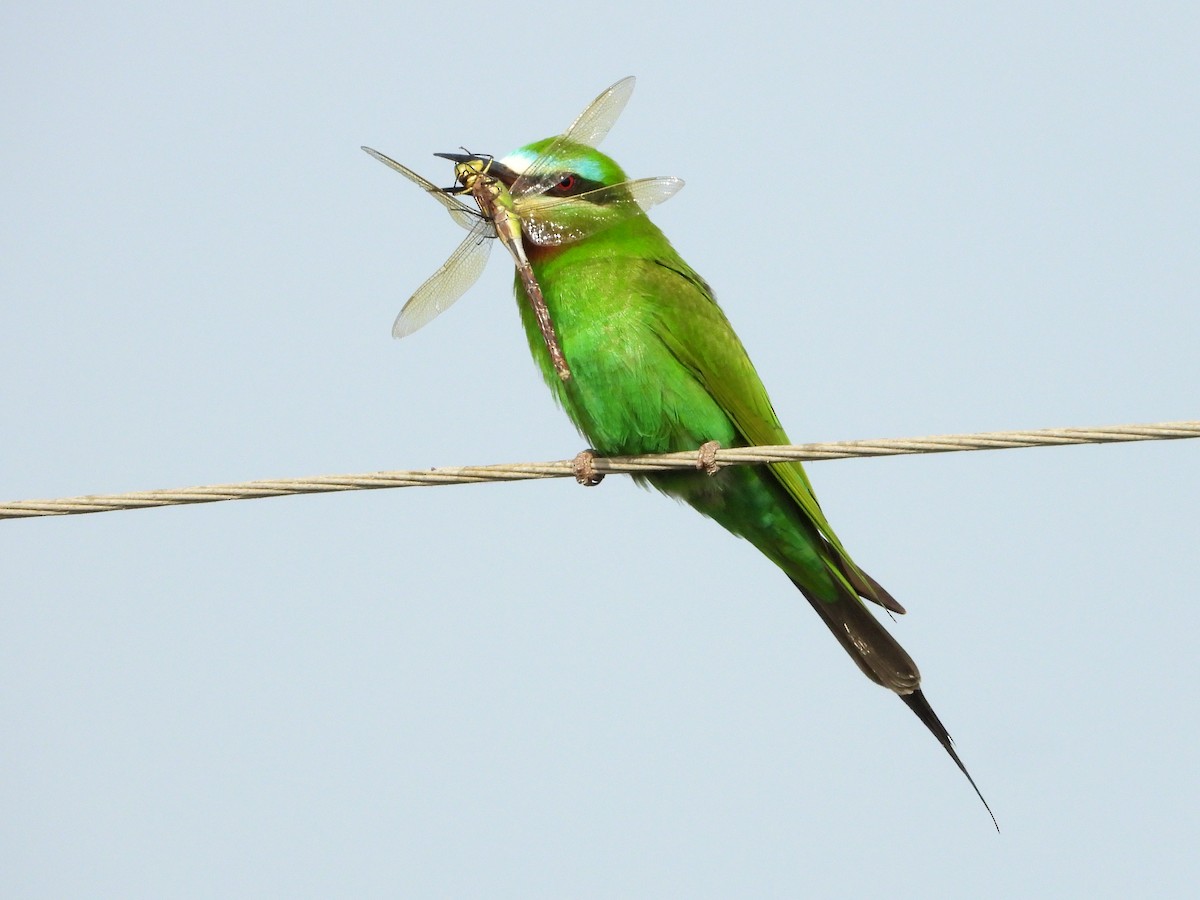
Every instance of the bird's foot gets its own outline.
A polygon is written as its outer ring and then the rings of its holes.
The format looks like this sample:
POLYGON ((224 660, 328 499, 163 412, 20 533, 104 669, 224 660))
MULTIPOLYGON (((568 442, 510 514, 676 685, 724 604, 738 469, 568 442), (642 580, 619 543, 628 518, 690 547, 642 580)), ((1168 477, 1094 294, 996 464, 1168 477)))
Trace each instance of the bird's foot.
POLYGON ((699 449, 696 464, 697 469, 705 472, 710 476, 714 475, 720 470, 716 460, 716 453, 721 447, 720 443, 714 440, 702 444, 699 449))
POLYGON ((572 461, 572 468, 575 479, 581 485, 589 487, 599 485, 604 478, 604 474, 596 471, 594 464, 597 455, 595 451, 589 448, 577 454, 572 461))

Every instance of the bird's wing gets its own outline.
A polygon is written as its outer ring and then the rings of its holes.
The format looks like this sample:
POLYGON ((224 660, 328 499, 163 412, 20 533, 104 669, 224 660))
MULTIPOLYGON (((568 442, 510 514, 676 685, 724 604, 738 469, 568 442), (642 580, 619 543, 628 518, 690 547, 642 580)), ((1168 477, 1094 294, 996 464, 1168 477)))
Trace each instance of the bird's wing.
MULTIPOLYGON (((666 346, 694 375, 727 414, 748 445, 790 444, 761 380, 741 342, 720 309, 707 283, 681 261, 657 262, 660 271, 652 277, 675 279, 680 278, 689 283, 681 291, 678 282, 657 294, 661 297, 672 297, 658 333, 666 346)), ((904 613, 903 607, 853 562, 822 511, 805 470, 799 462, 770 463, 770 470, 826 541, 826 561, 833 577, 852 592, 896 612, 904 613)))

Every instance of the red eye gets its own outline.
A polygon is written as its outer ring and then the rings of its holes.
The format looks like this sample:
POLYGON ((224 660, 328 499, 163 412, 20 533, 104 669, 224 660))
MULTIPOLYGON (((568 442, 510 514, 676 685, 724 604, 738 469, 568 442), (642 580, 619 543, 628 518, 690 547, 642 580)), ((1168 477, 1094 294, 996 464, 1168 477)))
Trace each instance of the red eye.
POLYGON ((556 190, 562 193, 566 193, 573 189, 576 183, 576 177, 572 174, 567 174, 560 180, 556 186, 556 190))

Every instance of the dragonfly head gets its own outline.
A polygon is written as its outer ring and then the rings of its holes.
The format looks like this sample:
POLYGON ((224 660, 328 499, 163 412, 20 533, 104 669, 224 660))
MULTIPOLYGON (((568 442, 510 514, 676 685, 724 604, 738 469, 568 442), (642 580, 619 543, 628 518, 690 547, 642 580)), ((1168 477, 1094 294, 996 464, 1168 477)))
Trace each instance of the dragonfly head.
POLYGON ((497 179, 507 187, 511 186, 519 174, 487 154, 463 152, 465 153, 434 153, 435 156, 454 162, 456 183, 453 187, 441 189, 447 193, 468 193, 476 180, 483 174, 497 179))

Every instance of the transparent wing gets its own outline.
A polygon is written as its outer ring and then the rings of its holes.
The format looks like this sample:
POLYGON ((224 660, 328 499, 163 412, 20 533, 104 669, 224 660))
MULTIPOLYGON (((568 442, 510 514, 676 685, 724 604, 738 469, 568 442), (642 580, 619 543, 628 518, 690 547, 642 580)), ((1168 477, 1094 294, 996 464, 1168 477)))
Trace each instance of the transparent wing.
POLYGON ((586 109, 574 120, 561 137, 591 147, 596 147, 608 133, 628 102, 633 91, 636 80, 634 76, 627 76, 614 84, 598 95, 586 109))
POLYGON ((523 229, 528 238, 538 245, 558 245, 571 242, 597 233, 670 198, 685 185, 682 179, 668 176, 629 181, 570 197, 558 198, 528 198, 519 209, 523 229))
POLYGON ((363 146, 362 149, 374 158, 395 170, 422 188, 446 208, 452 219, 462 227, 469 230, 473 229, 480 220, 480 214, 469 206, 460 201, 453 195, 447 194, 431 182, 399 163, 371 148, 363 146))
POLYGON ((402 338, 418 330, 456 302, 479 278, 485 266, 491 247, 489 240, 496 235, 491 222, 476 215, 471 232, 440 268, 418 288, 399 313, 392 328, 393 337, 402 338))
POLYGON ((563 151, 567 143, 583 144, 595 148, 608 133, 628 102, 635 84, 635 77, 629 76, 619 81, 600 94, 513 184, 511 192, 515 198, 540 195, 557 181, 566 155, 563 151))

